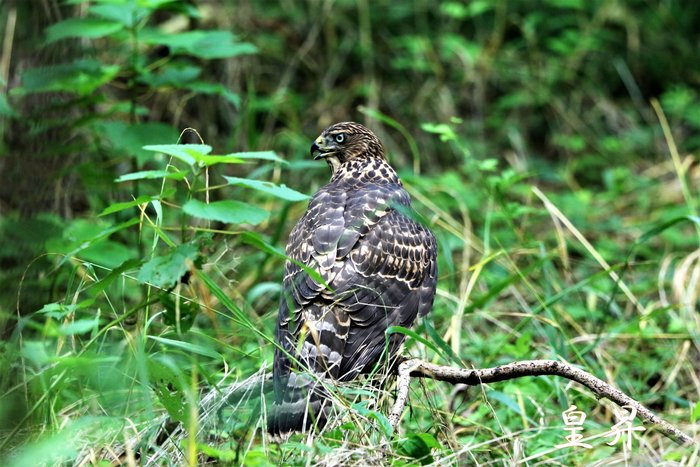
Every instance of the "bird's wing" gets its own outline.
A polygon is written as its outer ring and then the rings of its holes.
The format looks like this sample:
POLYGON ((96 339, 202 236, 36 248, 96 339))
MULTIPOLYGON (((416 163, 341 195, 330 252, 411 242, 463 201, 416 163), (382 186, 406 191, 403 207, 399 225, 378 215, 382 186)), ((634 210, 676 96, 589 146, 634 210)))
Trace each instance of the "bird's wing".
MULTIPOLYGON (((326 189, 318 193, 290 237, 287 255, 293 260, 287 262, 284 286, 286 303, 280 311, 280 320, 285 325, 278 329, 280 342, 288 341, 290 351, 297 347, 302 323, 310 316, 316 318, 316 336, 310 335, 309 352, 315 355, 313 362, 318 366, 318 343, 333 365, 332 376, 350 379, 367 365, 375 363, 386 346, 385 330, 391 325, 410 326, 418 314, 426 314, 432 305, 436 276, 436 242, 431 232, 395 208, 394 204, 408 205, 408 196, 401 187, 389 185, 375 185, 358 191, 326 189), (317 272, 311 275, 301 264, 317 272)), ((392 347, 397 347, 403 339, 398 334, 392 343, 392 347)))
POLYGON ((339 299, 339 303, 348 313, 351 323, 346 340, 339 374, 350 380, 358 373, 370 370, 385 351, 389 357, 394 355, 405 337, 401 334, 393 334, 388 341, 385 332, 389 326, 410 327, 418 315, 425 315, 430 309, 434 300, 437 271, 436 259, 437 253, 436 241, 432 233, 423 226, 397 210, 391 210, 376 223, 355 245, 332 284, 339 299))

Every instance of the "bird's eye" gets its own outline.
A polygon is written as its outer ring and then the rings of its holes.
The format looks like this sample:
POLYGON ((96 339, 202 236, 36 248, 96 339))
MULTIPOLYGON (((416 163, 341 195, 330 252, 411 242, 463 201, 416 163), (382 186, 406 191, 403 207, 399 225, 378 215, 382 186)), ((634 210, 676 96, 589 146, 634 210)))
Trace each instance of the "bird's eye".
POLYGON ((338 143, 343 143, 345 139, 345 135, 344 133, 340 133, 336 135, 335 136, 335 141, 338 143))

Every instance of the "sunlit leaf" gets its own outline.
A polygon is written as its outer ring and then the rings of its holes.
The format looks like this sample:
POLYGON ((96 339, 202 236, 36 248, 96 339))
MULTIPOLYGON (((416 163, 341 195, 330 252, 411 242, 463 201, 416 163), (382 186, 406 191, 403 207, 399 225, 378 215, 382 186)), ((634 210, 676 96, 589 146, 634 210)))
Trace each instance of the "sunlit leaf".
POLYGON ((223 163, 228 164, 239 164, 245 162, 233 155, 203 155, 198 157, 197 156, 197 161, 204 166, 212 166, 223 163))
POLYGON ((690 419, 692 424, 696 422, 696 421, 700 420, 700 401, 699 401, 694 404, 691 415, 690 419))
POLYGON ((247 152, 233 153, 229 155, 244 160, 248 159, 252 159, 265 160, 287 164, 288 162, 281 158, 273 151, 255 151, 251 152, 247 152))
POLYGON ((284 185, 277 185, 273 183, 264 181, 247 179, 243 178, 225 176, 225 178, 230 185, 235 185, 242 186, 266 193, 279 198, 289 201, 302 201, 310 198, 309 196, 292 189, 291 189, 284 185))
POLYGON ((200 144, 167 144, 165 145, 148 145, 143 147, 144 150, 149 151, 162 153, 176 158, 184 162, 189 165, 194 166, 205 155, 210 153, 212 149, 211 146, 200 144))
POLYGON ((186 213, 192 216, 208 220, 234 224, 246 224, 257 225, 264 221, 269 217, 269 213, 263 209, 243 202, 232 200, 217 201, 208 204, 200 201, 192 199, 185 204, 182 209, 186 213))
POLYGON ((187 175, 183 172, 170 172, 163 170, 145 170, 147 171, 142 171, 125 174, 114 180, 118 183, 122 182, 146 179, 165 179, 183 180, 187 175))

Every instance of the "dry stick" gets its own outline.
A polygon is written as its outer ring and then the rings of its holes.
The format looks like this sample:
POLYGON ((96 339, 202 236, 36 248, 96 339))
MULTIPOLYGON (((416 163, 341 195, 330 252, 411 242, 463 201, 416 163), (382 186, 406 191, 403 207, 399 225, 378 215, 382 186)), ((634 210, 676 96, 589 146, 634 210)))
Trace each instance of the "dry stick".
POLYGON ((396 430, 407 399, 411 377, 427 378, 457 384, 475 385, 502 381, 527 376, 557 375, 575 381, 587 387, 599 397, 604 397, 620 406, 630 406, 634 408, 645 425, 652 425, 664 435, 681 445, 694 445, 693 439, 669 423, 661 419, 641 404, 609 384, 594 376, 567 363, 551 360, 533 360, 516 362, 493 368, 481 369, 467 369, 436 365, 416 359, 410 359, 400 364, 398 368, 397 397, 389 416, 390 425, 396 430))

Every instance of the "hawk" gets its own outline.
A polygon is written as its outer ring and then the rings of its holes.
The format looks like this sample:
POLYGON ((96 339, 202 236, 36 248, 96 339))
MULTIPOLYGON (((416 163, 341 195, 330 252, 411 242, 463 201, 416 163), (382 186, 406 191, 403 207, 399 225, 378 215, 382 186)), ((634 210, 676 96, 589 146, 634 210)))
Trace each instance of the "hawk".
POLYGON ((329 126, 314 142, 310 151, 314 160, 325 159, 331 171, 331 180, 313 196, 304 215, 292 230, 286 249, 287 258, 276 330, 278 346, 275 351, 273 372, 274 398, 268 418, 268 431, 275 436, 325 425, 330 407, 327 390, 335 381, 349 381, 396 356, 405 336, 397 333, 385 334, 390 326, 410 327, 418 315, 423 316, 431 309, 436 290, 437 250, 435 237, 430 230, 412 219, 410 198, 396 173, 386 160, 381 142, 369 129, 355 122, 343 122, 329 126))

